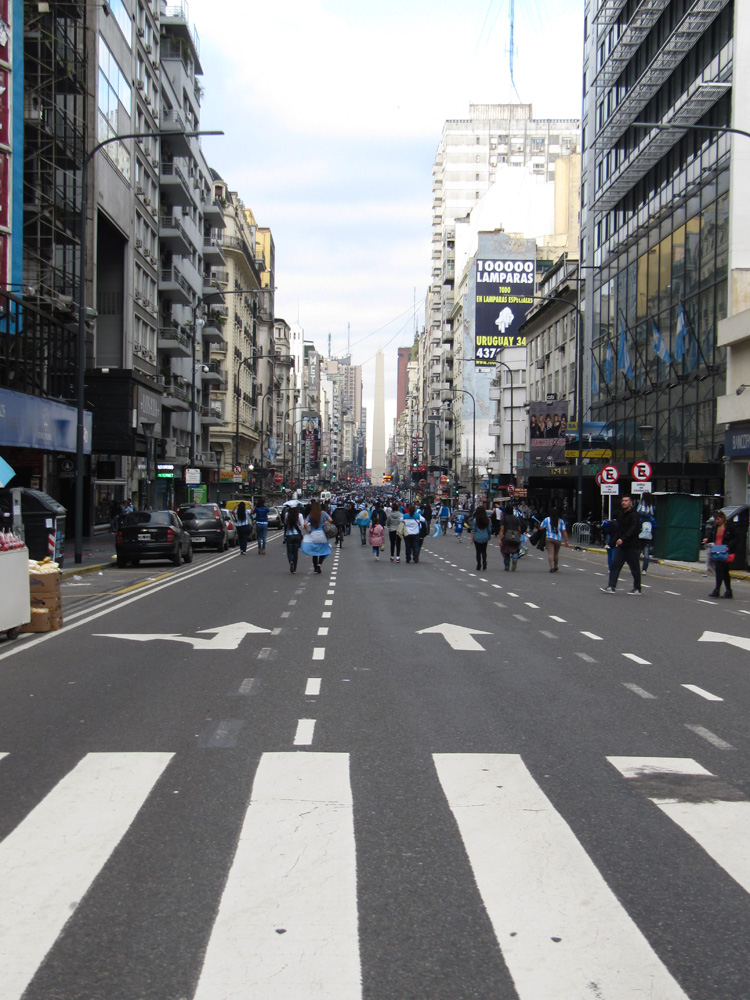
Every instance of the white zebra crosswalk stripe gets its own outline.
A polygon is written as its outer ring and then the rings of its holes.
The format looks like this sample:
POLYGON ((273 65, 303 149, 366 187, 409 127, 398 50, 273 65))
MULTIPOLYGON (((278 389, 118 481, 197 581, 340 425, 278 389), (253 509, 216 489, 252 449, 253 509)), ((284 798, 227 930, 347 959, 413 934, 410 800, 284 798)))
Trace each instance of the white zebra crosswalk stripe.
POLYGON ((434 759, 440 781, 459 828, 477 884, 520 999, 580 1000, 583 996, 601 996, 611 1000, 631 1000, 635 997, 652 996, 664 1000, 687 1000, 686 996, 607 885, 575 835, 538 786, 518 755, 480 754, 436 754, 434 759))
POLYGON ((262 755, 236 853, 215 921, 194 1000, 249 1000, 261 997, 265 1000, 361 1000, 361 981, 356 893, 356 874, 352 795, 349 776, 349 755, 335 753, 281 752, 262 755))
POLYGON ((750 892, 750 854, 747 847, 747 833, 750 828, 750 801, 691 758, 614 757, 607 758, 620 773, 630 780, 644 783, 644 792, 651 801, 700 845, 746 891, 750 892))
POLYGON ((3 970, 0 985, 0 1000, 18 1000, 75 908, 129 827, 173 755, 169 753, 92 753, 87 755, 0 844, 0 880, 3 902, 0 912, 0 953, 3 970))

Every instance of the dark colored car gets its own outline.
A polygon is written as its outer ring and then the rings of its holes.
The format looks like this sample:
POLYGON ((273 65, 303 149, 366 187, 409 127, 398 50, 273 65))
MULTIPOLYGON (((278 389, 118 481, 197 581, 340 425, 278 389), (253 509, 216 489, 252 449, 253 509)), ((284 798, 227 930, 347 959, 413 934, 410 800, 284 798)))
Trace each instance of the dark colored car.
POLYGON ((172 511, 138 511, 125 516, 117 532, 115 541, 117 565, 124 566, 129 562, 136 566, 144 559, 169 559, 174 565, 179 566, 183 560, 187 563, 192 562, 193 556, 191 537, 184 527, 179 517, 172 511))
POLYGON ((228 537, 227 528, 222 516, 220 507, 215 503, 196 503, 181 505, 178 510, 178 514, 190 536, 194 546, 202 546, 214 548, 219 552, 224 551, 228 548, 228 537))

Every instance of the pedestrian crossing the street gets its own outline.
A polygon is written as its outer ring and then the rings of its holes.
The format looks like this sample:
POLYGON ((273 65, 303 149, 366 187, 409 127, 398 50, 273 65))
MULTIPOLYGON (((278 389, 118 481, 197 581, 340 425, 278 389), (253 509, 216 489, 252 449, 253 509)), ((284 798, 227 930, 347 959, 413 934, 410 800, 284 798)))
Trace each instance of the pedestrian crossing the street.
MULTIPOLYGON (((352 780, 353 754, 298 751, 262 753, 206 941, 204 953, 195 957, 195 990, 187 1000, 358 1000, 363 997, 357 866, 356 799, 352 780)), ((689 998, 577 838, 572 825, 543 790, 519 754, 438 753, 430 760, 476 884, 468 889, 485 911, 519 1000, 577 1000, 581 998, 685 1000, 689 998)), ((129 831, 175 756, 169 753, 89 753, 58 781, 0 843, 0 964, 0 1000, 20 1000, 76 910, 86 906, 86 896, 117 848, 127 844, 129 831)), ((750 862, 745 844, 750 821, 750 803, 740 792, 689 758, 610 757, 607 765, 654 806, 654 820, 684 833, 746 892, 750 891, 750 862)), ((0 769, 13 756, 0 753, 0 769)))

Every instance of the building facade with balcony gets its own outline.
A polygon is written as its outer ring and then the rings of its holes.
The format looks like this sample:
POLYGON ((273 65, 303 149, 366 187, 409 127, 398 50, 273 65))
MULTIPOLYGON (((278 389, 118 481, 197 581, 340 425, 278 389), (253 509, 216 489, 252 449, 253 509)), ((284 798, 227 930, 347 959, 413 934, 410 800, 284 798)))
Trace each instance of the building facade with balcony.
POLYGON ((722 130, 745 116, 743 101, 750 28, 744 3, 667 0, 646 4, 604 0, 588 0, 586 11, 581 257, 585 280, 585 411, 611 431, 613 458, 626 471, 633 458, 649 457, 654 468, 654 489, 714 495, 723 491, 724 427, 717 423, 717 399, 726 393, 727 347, 716 334, 723 319, 747 305, 748 254, 746 240, 747 139, 732 139, 722 130))

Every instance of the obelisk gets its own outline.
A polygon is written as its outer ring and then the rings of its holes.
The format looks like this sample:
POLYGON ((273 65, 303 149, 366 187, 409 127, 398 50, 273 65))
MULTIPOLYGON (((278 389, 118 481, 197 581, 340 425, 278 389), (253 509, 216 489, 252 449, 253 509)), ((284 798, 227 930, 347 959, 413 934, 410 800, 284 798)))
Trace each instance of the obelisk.
POLYGON ((375 361, 374 406, 372 453, 371 474, 371 481, 373 485, 382 485, 385 470, 385 423, 384 400, 384 358, 382 350, 378 350, 375 361))

